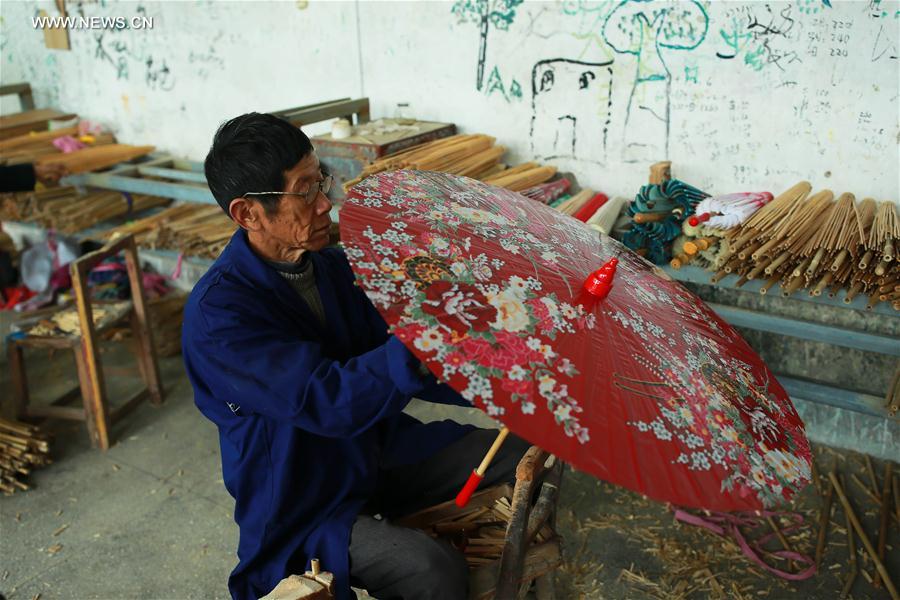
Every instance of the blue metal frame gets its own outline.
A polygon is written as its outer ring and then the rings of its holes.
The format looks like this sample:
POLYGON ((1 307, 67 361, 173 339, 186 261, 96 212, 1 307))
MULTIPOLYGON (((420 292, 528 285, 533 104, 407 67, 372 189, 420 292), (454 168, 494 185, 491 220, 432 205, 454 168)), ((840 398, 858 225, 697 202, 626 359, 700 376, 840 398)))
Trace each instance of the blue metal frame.
MULTIPOLYGON (((685 282, 708 285, 751 293, 759 294, 759 290, 766 283, 766 279, 758 279, 750 280, 740 287, 735 287, 734 283, 740 278, 731 273, 717 283, 712 283, 710 280, 714 273, 694 266, 686 266, 676 270, 667 265, 661 268, 674 279, 685 282)), ((866 296, 858 295, 849 304, 842 301, 846 294, 846 290, 840 290, 839 295, 833 298, 824 294, 820 296, 810 296, 806 290, 801 290, 787 297, 788 299, 876 313, 894 317, 898 317, 898 312, 892 308, 889 302, 881 302, 870 310, 866 308, 868 300, 866 296)), ((779 298, 783 298, 780 285, 775 285, 769 290, 768 295, 779 298)))
POLYGON ((890 418, 888 411, 884 403, 884 398, 825 385, 806 380, 777 375, 777 380, 785 389, 791 397, 880 417, 890 418))
POLYGON ((735 326, 773 333, 855 349, 900 357, 900 339, 844 328, 824 325, 813 322, 761 313, 756 311, 713 303, 707 304, 711 308, 728 322, 735 326))

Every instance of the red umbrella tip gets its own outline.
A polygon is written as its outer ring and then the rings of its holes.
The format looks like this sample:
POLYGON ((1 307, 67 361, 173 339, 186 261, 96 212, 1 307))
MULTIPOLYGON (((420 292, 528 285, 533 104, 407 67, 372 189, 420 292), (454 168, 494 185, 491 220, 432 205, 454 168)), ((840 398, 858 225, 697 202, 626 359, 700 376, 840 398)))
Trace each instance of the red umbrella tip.
POLYGON ((599 269, 590 275, 586 280, 583 287, 590 294, 601 299, 606 297, 610 291, 618 262, 618 258, 612 258, 599 269))

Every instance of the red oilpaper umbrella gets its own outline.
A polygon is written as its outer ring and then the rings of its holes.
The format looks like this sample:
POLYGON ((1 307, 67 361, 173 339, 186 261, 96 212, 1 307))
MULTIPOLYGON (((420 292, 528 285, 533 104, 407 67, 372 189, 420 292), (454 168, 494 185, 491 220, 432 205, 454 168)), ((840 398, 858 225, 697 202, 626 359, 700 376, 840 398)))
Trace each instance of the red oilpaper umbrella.
POLYGON ((397 171, 371 176, 351 190, 340 213, 341 238, 358 282, 399 338, 439 378, 517 434, 584 471, 657 499, 688 507, 722 510, 761 509, 787 500, 810 481, 811 454, 802 423, 784 390, 744 340, 705 304, 644 259, 583 224, 526 197, 467 178, 432 172, 397 171), (592 300, 583 287, 590 275, 613 258, 619 261, 611 288, 600 279, 600 297, 592 300))

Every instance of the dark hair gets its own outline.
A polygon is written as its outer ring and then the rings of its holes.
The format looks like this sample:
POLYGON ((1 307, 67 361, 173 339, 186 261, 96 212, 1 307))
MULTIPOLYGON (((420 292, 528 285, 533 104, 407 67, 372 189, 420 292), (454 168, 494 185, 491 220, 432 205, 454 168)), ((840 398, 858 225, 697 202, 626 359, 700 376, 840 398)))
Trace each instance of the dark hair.
MULTIPOLYGON (((227 214, 232 200, 248 192, 281 191, 284 186, 283 173, 293 167, 313 150, 310 140, 299 128, 280 118, 270 114, 248 113, 225 122, 217 131, 205 162, 205 173, 208 185, 218 203, 227 214)), ((252 197, 254 201, 261 202, 268 214, 276 211, 281 195, 252 197)))

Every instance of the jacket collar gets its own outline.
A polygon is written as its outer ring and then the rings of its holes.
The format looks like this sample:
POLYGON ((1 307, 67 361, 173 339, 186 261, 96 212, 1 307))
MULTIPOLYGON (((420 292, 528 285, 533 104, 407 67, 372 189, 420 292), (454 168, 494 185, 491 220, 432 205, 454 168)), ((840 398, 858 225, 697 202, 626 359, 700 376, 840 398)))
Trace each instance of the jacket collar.
MULTIPOLYGON (((245 230, 239 228, 233 236, 223 257, 227 262, 232 264, 238 276, 246 280, 252 287, 269 292, 288 318, 304 332, 312 332, 319 339, 326 339, 326 331, 304 301, 283 277, 252 250, 245 230)), ((327 267, 326 261, 316 252, 308 252, 315 274, 317 288, 324 308, 327 328, 330 332, 340 320, 336 310, 337 297, 330 278, 334 276, 327 267)))

